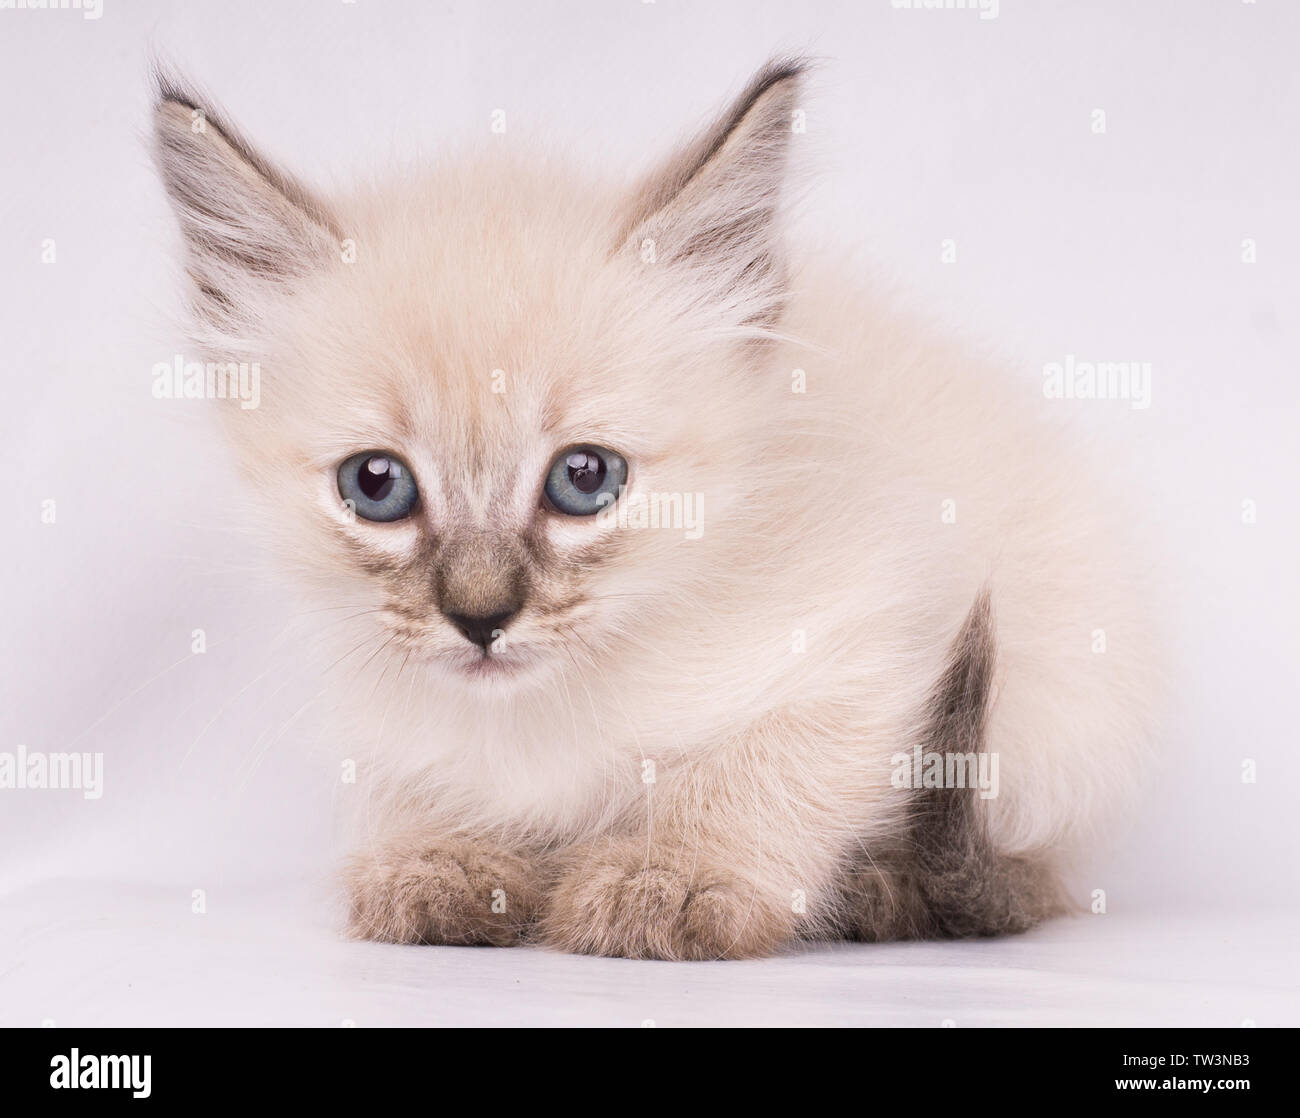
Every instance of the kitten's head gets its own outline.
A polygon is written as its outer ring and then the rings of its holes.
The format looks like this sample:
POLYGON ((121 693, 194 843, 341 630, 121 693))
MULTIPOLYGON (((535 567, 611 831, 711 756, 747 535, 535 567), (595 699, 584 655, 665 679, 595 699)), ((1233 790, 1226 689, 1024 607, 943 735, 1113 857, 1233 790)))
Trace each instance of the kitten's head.
POLYGON ((497 150, 411 175, 380 189, 324 203, 265 160, 189 91, 170 78, 162 79, 155 123, 156 158, 187 243, 198 361, 257 364, 259 406, 223 405, 244 467, 266 499, 273 525, 320 589, 340 602, 364 604, 394 653, 441 666, 452 678, 516 685, 552 670, 608 657, 642 620, 708 595, 731 522, 741 523, 766 420, 754 400, 760 359, 786 294, 777 217, 802 65, 784 61, 767 66, 718 122, 632 191, 593 184, 512 148, 512 137, 495 137, 497 150))

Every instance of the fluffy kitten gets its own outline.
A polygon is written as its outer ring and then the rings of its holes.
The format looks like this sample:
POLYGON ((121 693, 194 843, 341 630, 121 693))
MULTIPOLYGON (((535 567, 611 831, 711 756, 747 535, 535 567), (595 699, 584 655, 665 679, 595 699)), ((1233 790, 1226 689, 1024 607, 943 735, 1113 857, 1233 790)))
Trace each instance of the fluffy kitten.
POLYGON ((187 241, 197 347, 205 360, 260 362, 261 406, 228 409, 230 434, 268 509, 266 530, 280 536, 326 604, 348 607, 347 646, 362 642, 338 701, 355 704, 357 734, 374 738, 368 846, 348 871, 354 934, 393 942, 509 944, 529 940, 576 952, 675 959, 763 956, 798 938, 992 934, 1021 930, 1064 907, 1059 872, 1131 784, 1146 741, 1151 676, 1139 594, 1127 583, 1103 498, 1031 419, 1027 388, 1012 385, 874 299, 850 274, 787 254, 780 221, 803 65, 781 60, 766 66, 715 124, 632 190, 583 179, 510 142, 326 203, 273 167, 179 82, 161 78, 155 124, 157 161, 187 241), (956 788, 963 765, 997 781, 956 788))

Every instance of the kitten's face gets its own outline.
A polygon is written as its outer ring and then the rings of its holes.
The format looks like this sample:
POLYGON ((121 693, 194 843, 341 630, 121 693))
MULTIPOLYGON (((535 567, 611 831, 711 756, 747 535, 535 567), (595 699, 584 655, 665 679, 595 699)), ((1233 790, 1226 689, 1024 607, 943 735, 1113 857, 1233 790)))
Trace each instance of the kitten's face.
POLYGON ((191 270, 211 305, 199 307, 210 351, 261 354, 261 404, 232 414, 232 434, 290 552, 324 594, 360 606, 385 638, 384 655, 425 662, 471 687, 517 687, 544 681, 559 669, 616 673, 619 644, 673 605, 684 582, 705 577, 710 553, 742 501, 763 421, 753 405, 752 345, 773 320, 779 273, 766 227, 779 175, 764 165, 741 167, 757 142, 772 148, 785 101, 760 111, 772 88, 760 90, 662 175, 632 195, 605 192, 535 163, 501 158, 469 163, 384 192, 321 209, 260 164, 227 129, 196 140, 176 101, 160 108, 160 161, 192 242, 191 270), (240 201, 238 238, 224 243, 213 230, 212 171, 233 160, 262 174, 251 199, 240 201), (268 251, 247 220, 258 209, 270 213, 262 236, 280 242, 268 251), (666 516, 646 527, 652 506, 666 516))
POLYGON ((654 290, 639 281, 639 262, 609 257, 614 225, 594 219, 589 190, 581 207, 562 203, 563 191, 539 178, 520 194, 520 168, 481 169, 474 193, 424 184, 443 198, 435 215, 418 224, 391 195, 358 221, 356 262, 327 271, 286 308, 263 380, 261 414, 234 417, 258 430, 247 447, 276 507, 295 506, 294 551, 319 565, 322 583, 368 591, 393 639, 390 651, 425 660, 467 680, 518 681, 607 652, 621 630, 670 603, 725 516, 746 455, 742 377, 728 374, 729 347, 675 343, 681 317, 653 305, 654 290), (692 520, 641 530, 619 516, 653 493, 689 494, 692 520))

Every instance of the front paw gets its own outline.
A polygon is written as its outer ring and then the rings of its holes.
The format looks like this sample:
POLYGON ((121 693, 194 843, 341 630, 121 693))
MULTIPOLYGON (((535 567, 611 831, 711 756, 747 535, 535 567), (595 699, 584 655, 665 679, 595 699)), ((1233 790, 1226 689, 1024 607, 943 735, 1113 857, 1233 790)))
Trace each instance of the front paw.
POLYGON ((539 939, 554 947, 572 952, 638 958, 692 960, 748 958, 769 955, 793 934, 793 915, 761 895, 755 884, 690 850, 648 845, 644 839, 620 839, 594 843, 568 853, 539 924, 539 939))
POLYGON ((353 937, 398 943, 510 946, 518 943, 534 920, 540 903, 536 869, 528 860, 502 848, 460 840, 402 836, 353 857, 346 874, 351 900, 349 931, 353 937))

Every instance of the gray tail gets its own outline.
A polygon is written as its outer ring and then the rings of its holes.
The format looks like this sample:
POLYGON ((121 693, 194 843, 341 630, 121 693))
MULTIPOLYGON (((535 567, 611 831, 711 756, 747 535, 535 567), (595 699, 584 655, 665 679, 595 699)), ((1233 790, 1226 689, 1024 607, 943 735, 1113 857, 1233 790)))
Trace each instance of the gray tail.
MULTIPOLYGON (((1023 931, 1061 908, 1054 875, 1045 860, 1003 856, 995 849, 977 787, 936 787, 910 790, 906 816, 906 836, 893 853, 850 872, 847 893, 850 935, 870 939, 992 936, 1023 931)), ((949 650, 946 666, 931 696, 921 745, 928 755, 978 755, 986 751, 986 733, 997 655, 990 591, 985 587, 976 598, 949 650)))

